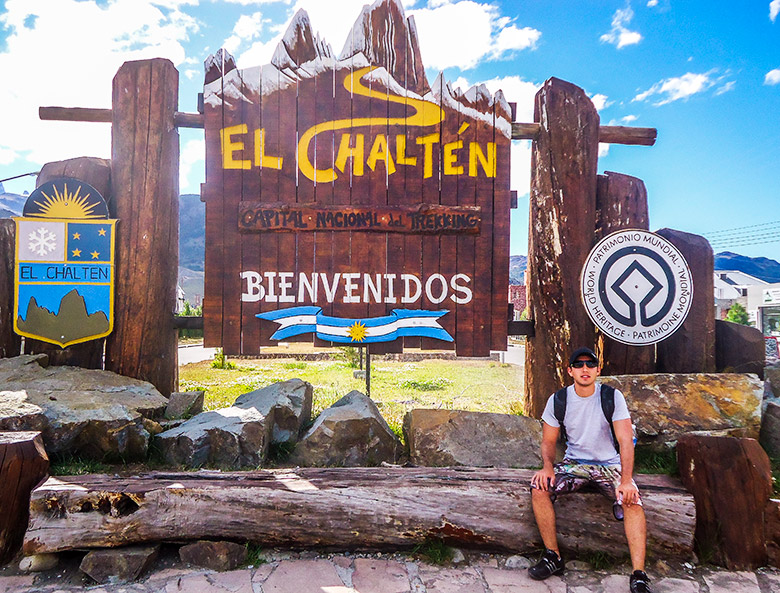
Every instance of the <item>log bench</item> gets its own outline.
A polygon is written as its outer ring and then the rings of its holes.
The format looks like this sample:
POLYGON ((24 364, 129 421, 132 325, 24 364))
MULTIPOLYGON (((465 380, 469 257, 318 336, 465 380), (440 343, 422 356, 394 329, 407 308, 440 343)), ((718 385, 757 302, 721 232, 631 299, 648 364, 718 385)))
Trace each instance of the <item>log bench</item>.
MULTIPOLYGON (((302 468, 242 472, 152 473, 130 477, 93 475, 51 478, 32 492, 30 525, 24 540, 24 553, 31 554, 162 541, 181 542, 202 539, 249 541, 266 546, 361 548, 406 548, 437 537, 451 545, 526 553, 541 546, 530 503, 529 482, 534 471, 517 469, 358 467, 354 468, 302 468)), ((692 558, 696 505, 679 481, 666 476, 639 475, 636 479, 642 491, 648 522, 648 553, 655 557, 692 558)), ((622 524, 612 519, 611 504, 599 494, 562 497, 556 504, 562 548, 570 552, 591 551, 621 556, 627 552, 622 524)))

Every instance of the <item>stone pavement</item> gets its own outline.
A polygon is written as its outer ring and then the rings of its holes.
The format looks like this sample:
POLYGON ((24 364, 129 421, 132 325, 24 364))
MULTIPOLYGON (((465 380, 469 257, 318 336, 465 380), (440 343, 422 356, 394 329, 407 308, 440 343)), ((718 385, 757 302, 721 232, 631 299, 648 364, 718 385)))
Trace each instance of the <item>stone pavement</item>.
MULTIPOLYGON (((524 558, 482 555, 472 558, 457 566, 437 566, 396 554, 326 555, 279 553, 270 555, 268 563, 232 571, 218 572, 173 566, 156 570, 138 582, 128 585, 92 585, 74 568, 79 562, 71 560, 71 566, 39 575, 23 574, 7 575, 7 569, 0 571, 0 593, 70 593, 86 591, 93 593, 436 593, 623 593, 628 591, 627 567, 604 571, 593 570, 580 563, 573 563, 578 570, 568 569, 563 577, 553 577, 543 582, 530 581, 525 567, 530 563, 524 558)), ((780 591, 780 570, 768 568, 752 572, 728 572, 709 567, 673 566, 661 561, 650 570, 655 593, 767 593, 780 591)))

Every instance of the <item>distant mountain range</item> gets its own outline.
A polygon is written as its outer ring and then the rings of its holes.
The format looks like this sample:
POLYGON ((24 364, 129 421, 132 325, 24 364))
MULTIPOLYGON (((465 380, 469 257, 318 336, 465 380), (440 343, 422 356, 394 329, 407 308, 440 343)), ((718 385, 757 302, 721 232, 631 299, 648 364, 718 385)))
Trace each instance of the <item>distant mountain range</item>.
POLYGON ((715 255, 715 270, 731 270, 740 271, 770 283, 776 283, 780 282, 780 263, 772 259, 764 257, 751 258, 730 252, 722 252, 715 255))

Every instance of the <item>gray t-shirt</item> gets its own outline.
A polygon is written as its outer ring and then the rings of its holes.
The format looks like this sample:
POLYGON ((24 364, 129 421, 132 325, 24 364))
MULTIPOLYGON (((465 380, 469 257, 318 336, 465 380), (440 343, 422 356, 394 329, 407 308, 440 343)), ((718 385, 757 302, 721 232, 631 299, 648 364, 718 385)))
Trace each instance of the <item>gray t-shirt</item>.
MULTIPOLYGON (((600 397, 601 384, 597 383, 593 395, 586 397, 577 396, 573 384, 567 388, 567 402, 564 422, 568 441, 565 458, 582 462, 620 466, 620 457, 614 446, 610 426, 602 411, 600 397)), ((624 395, 616 388, 615 393, 615 406, 613 421, 630 418, 624 395)), ((554 427, 561 426, 554 414, 554 394, 548 400, 542 416, 543 421, 554 427)))

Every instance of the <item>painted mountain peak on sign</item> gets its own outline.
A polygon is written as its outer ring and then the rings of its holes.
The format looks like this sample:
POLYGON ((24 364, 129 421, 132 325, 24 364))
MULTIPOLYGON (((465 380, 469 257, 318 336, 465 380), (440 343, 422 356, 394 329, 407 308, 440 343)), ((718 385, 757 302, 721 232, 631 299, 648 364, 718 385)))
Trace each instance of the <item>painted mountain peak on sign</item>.
POLYGON ((277 46, 271 61, 274 66, 281 70, 288 68, 294 70, 309 62, 320 60, 333 60, 333 52, 330 44, 320 38, 319 35, 315 35, 307 12, 303 9, 299 9, 295 14, 282 38, 277 46))
POLYGON ((54 313, 39 305, 34 297, 29 300, 25 319, 17 318, 17 328, 26 335, 33 335, 45 340, 53 342, 62 346, 80 341, 84 338, 90 338, 105 335, 110 331, 110 324, 105 312, 101 311, 88 314, 84 299, 75 288, 62 298, 58 312, 54 313))
POLYGON ((363 54, 371 64, 384 67, 398 81, 405 82, 406 88, 422 96, 430 90, 420 53, 416 28, 413 17, 406 17, 403 6, 399 0, 377 0, 373 4, 364 6, 346 41, 339 58, 345 60, 359 53, 363 54))

